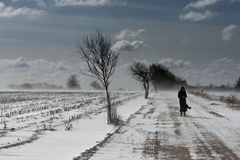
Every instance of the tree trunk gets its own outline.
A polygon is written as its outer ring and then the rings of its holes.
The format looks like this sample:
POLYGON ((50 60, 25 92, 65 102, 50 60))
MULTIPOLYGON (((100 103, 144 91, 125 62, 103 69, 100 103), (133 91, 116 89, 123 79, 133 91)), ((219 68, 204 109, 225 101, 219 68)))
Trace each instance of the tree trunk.
POLYGON ((156 81, 155 84, 155 92, 158 92, 158 85, 156 81))
POLYGON ((112 122, 112 114, 111 111, 112 113, 111 108, 110 95, 109 96, 108 86, 105 86, 106 91, 107 103, 107 118, 108 124, 111 124, 112 122))
POLYGON ((145 90, 145 99, 147 99, 149 94, 149 91, 147 90, 145 90))
POLYGON ((145 95, 145 99, 147 99, 149 94, 149 86, 145 83, 144 82, 145 95))

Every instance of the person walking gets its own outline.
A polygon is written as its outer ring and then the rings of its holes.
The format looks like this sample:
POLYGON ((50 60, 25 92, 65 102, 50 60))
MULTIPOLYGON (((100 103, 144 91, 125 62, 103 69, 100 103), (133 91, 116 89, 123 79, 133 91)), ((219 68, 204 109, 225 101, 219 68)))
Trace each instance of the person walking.
POLYGON ((192 108, 188 106, 186 102, 187 94, 184 87, 181 87, 180 91, 178 93, 179 102, 180 106, 180 113, 182 117, 182 115, 186 116, 186 113, 187 109, 191 109, 192 108))

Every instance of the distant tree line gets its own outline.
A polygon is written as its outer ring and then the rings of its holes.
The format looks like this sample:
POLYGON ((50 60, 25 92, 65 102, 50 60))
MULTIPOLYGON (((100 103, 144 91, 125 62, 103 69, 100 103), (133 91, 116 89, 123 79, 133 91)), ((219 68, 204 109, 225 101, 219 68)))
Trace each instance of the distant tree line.
POLYGON ((217 85, 212 84, 206 85, 205 86, 198 84, 200 85, 190 86, 189 87, 189 88, 194 89, 210 90, 221 91, 234 91, 232 90, 240 91, 240 77, 236 80, 235 84, 231 85, 227 84, 217 85))
POLYGON ((236 82, 235 87, 236 90, 240 91, 240 76, 236 82))
POLYGON ((18 85, 12 84, 8 86, 8 88, 13 89, 21 89, 26 90, 41 89, 45 89, 52 90, 63 89, 63 87, 58 85, 50 84, 46 82, 42 82, 44 83, 25 83, 18 85))
POLYGON ((208 90, 221 91, 234 90, 235 88, 235 87, 230 85, 226 85, 222 84, 223 85, 216 85, 211 84, 207 85, 201 85, 189 86, 189 88, 193 89, 197 89, 208 90))

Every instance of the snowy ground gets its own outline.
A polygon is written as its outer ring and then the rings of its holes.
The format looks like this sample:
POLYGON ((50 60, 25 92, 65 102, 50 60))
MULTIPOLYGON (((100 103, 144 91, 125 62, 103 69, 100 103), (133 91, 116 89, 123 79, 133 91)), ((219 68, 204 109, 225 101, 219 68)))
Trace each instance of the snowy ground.
MULTIPOLYGON (((177 91, 166 91, 153 95, 149 100, 145 100, 137 93, 113 93, 115 103, 117 103, 118 111, 124 122, 123 126, 115 133, 102 145, 97 147, 96 151, 86 157, 80 157, 79 159, 107 160, 128 159, 126 160, 149 159, 173 159, 186 160, 190 159, 203 160, 221 159, 240 160, 240 130, 239 119, 240 111, 229 108, 223 103, 218 101, 211 101, 191 95, 188 98, 188 104, 193 108, 187 112, 187 117, 180 117, 179 110, 178 100, 176 96, 177 91)), ((35 96, 29 96, 28 100, 18 101, 10 105, 5 105, 4 114, 9 113, 9 111, 39 107, 39 111, 32 110, 20 114, 12 115, 7 119, 9 128, 15 127, 15 131, 7 130, 1 130, 0 143, 0 160, 69 160, 74 157, 78 157, 81 153, 97 144, 106 137, 108 133, 113 133, 117 128, 106 124, 106 114, 104 108, 103 93, 64 93, 52 94, 46 93, 35 96), (72 117, 78 117, 70 122, 73 124, 73 128, 70 132, 64 130, 65 121, 72 117), (33 137, 32 143, 27 143, 13 148, 10 144, 15 144, 29 139, 29 137, 33 137), (69 107, 66 109, 53 115, 45 113, 51 110, 64 108, 69 107), (54 128, 56 131, 41 131, 42 124, 46 124, 47 128, 54 128), (40 107, 46 105, 49 108, 40 107), (38 125, 38 132, 35 131, 38 125), (6 149, 7 146, 11 147, 6 149)), ((19 99, 25 99, 20 97, 19 99)))
MULTIPOLYGON (((94 145, 99 141, 106 137, 107 133, 113 132, 116 128, 106 123, 105 101, 104 99, 105 93, 99 92, 98 93, 92 92, 75 93, 77 92, 61 93, 28 92, 24 93, 2 93, 2 97, 5 97, 5 104, 1 104, 3 119, 6 119, 7 129, 1 129, 5 126, 2 122, 0 125, 0 159, 9 160, 62 160, 71 159, 87 149, 94 145), (69 131, 65 131, 65 125, 70 121, 73 126, 73 129, 69 131), (14 127, 14 131, 10 129, 14 127), (12 97, 15 97, 14 101, 12 97), (46 129, 44 131, 44 125, 46 129)), ((112 95, 113 101, 122 113, 121 114, 123 118, 129 117, 131 112, 135 112, 138 108, 140 106, 148 102, 142 98, 142 94, 136 93, 115 92, 110 95, 112 95)))
POLYGON ((97 160, 102 160, 125 159, 129 160, 144 159, 173 159, 186 160, 190 159, 203 160, 221 159, 240 160, 240 131, 239 118, 240 112, 238 111, 234 111, 225 107, 225 104, 218 102, 208 101, 201 98, 190 95, 188 99, 188 103, 193 108, 187 113, 187 117, 180 117, 179 114, 178 100, 176 98, 176 92, 163 92, 156 95, 150 100, 149 105, 145 105, 131 117, 130 121, 119 130, 119 132, 109 139, 106 144, 97 151, 90 159, 97 160))
POLYGON ((234 91, 205 91, 207 94, 214 98, 218 99, 222 97, 226 97, 225 98, 232 96, 236 96, 236 98, 240 99, 240 92, 234 91))

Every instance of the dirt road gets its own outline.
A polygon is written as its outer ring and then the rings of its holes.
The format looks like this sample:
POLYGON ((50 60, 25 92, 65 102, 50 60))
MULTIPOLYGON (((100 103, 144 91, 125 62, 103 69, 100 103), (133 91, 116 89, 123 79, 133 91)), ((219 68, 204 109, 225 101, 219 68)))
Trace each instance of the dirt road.
POLYGON ((186 160, 190 159, 203 160, 226 160, 240 160, 240 130, 239 119, 240 111, 228 108, 223 104, 219 102, 211 102, 192 95, 188 96, 188 102, 192 109, 188 111, 186 117, 181 117, 179 114, 179 107, 175 92, 163 92, 156 95, 151 98, 148 105, 141 107, 139 111, 132 115, 129 120, 120 130, 112 136, 92 155, 88 158, 95 160, 103 160, 125 159, 129 160, 146 159, 171 159, 186 160))

